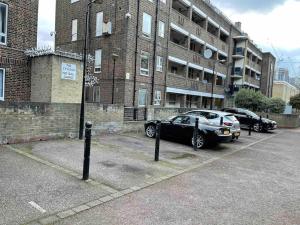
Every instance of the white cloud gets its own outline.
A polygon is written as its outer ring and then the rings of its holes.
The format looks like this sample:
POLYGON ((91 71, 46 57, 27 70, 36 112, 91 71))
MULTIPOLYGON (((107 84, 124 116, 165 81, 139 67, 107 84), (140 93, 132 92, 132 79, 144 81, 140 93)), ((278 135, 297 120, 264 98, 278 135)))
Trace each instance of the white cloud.
POLYGON ((55 31, 55 0, 40 0, 39 3, 39 11, 38 32, 38 46, 49 46, 53 47, 54 45, 54 37, 50 37, 50 32, 55 31))
POLYGON ((254 42, 261 46, 271 46, 271 43, 278 49, 292 50, 300 48, 300 43, 299 39, 300 35, 300 30, 298 25, 298 21, 300 21, 300 2, 296 0, 288 0, 283 4, 276 7, 272 10, 265 13, 257 11, 242 12, 233 9, 223 8, 221 4, 218 5, 232 21, 241 21, 243 30, 250 35, 254 42))

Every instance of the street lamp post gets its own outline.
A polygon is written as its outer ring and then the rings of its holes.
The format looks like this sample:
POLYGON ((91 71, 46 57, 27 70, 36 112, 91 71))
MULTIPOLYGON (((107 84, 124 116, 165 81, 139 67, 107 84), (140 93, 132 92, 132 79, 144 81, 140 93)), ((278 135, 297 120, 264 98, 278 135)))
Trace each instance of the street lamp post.
POLYGON ((84 42, 83 61, 83 72, 82 91, 81 103, 80 114, 79 135, 79 139, 81 140, 83 139, 84 123, 84 118, 85 112, 84 114, 85 108, 85 87, 86 77, 87 59, 88 41, 89 33, 89 29, 90 21, 89 21, 91 6, 94 3, 98 4, 99 0, 90 0, 87 6, 85 21, 85 27, 84 42))
POLYGON ((227 61, 225 60, 216 60, 214 61, 213 72, 213 76, 212 85, 211 94, 210 109, 211 111, 213 108, 213 101, 214 89, 214 85, 216 81, 215 71, 216 69, 216 64, 219 63, 224 63, 227 61))
POLYGON ((112 54, 113 62, 113 69, 112 84, 112 104, 114 104, 114 99, 115 83, 115 70, 116 60, 118 57, 118 55, 114 53, 112 54))

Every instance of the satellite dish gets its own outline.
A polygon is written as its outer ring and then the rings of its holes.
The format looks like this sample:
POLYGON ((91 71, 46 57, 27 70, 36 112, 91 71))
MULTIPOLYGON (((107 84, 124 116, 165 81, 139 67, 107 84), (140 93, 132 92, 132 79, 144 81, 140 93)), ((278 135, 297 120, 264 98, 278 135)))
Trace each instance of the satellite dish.
POLYGON ((211 49, 206 49, 204 52, 204 56, 206 59, 210 59, 212 57, 213 53, 211 49))

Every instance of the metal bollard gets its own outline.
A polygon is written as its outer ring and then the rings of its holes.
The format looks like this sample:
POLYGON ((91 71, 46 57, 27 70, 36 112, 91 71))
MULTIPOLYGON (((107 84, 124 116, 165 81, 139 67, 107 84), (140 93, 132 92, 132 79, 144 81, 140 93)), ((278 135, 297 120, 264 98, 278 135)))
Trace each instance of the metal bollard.
POLYGON ((224 122, 224 118, 222 116, 220 119, 220 126, 223 126, 224 122))
POLYGON ((88 180, 89 178, 89 174, 90 160, 90 156, 91 140, 92 134, 91 136, 92 123, 90 122, 86 122, 85 127, 85 138, 84 155, 83 172, 83 180, 88 180))
POLYGON ((194 142, 193 140, 194 144, 193 147, 194 151, 197 151, 197 138, 198 130, 199 122, 199 118, 197 118, 196 117, 194 130, 193 137, 194 142))
POLYGON ((247 117, 249 118, 249 124, 248 131, 249 131, 248 135, 251 136, 252 129, 253 121, 252 117, 251 116, 247 117))
POLYGON ((159 161, 159 157, 160 141, 161 125, 161 121, 158 121, 156 125, 156 136, 155 151, 155 161, 159 161))
POLYGON ((259 132, 263 131, 262 130, 262 116, 260 114, 259 127, 259 132))

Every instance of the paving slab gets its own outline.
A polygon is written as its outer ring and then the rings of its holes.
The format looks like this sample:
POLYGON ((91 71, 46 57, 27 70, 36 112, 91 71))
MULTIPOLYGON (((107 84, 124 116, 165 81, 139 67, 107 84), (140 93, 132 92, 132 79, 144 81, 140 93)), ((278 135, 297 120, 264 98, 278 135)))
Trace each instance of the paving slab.
POLYGON ((96 225, 120 225, 213 225, 300 225, 300 150, 295 147, 300 145, 300 140, 298 134, 284 133, 277 136, 273 136, 240 151, 225 155, 217 160, 213 160, 204 166, 122 197, 56 223, 56 225, 79 225, 83 224, 96 225), (291 148, 286 144, 290 143, 291 148))
POLYGON ((0 221, 0 225, 10 225, 21 224, 32 221, 38 218, 47 216, 53 213, 68 209, 108 194, 110 193, 96 186, 90 185, 78 179, 53 168, 47 166, 9 150, 4 146, 0 147, 0 221), (42 214, 41 209, 47 211, 42 214), (31 206, 29 202, 35 202, 31 206))

